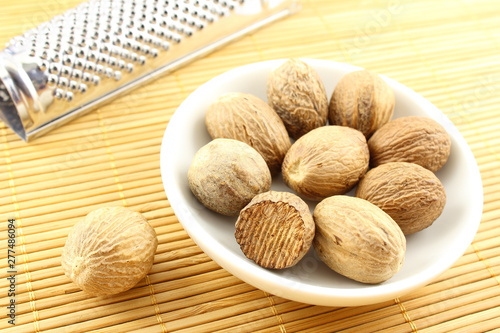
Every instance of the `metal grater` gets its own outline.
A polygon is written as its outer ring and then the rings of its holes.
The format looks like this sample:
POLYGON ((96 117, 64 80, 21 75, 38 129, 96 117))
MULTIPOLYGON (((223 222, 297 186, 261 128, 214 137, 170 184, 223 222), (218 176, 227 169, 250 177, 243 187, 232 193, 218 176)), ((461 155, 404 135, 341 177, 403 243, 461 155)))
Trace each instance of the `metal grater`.
POLYGON ((173 70, 241 36, 298 10, 300 0, 180 0, 176 1, 142 0, 97 0, 84 3, 27 32, 21 36, 13 38, 0 54, 0 118, 25 141, 31 140, 125 92, 173 70))

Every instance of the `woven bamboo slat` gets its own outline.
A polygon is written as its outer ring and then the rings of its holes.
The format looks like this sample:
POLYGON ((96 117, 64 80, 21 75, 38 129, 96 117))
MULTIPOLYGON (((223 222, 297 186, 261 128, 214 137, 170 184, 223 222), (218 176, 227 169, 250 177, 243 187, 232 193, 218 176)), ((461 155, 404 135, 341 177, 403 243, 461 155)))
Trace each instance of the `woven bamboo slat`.
MULTIPOLYGON (((0 331, 5 332, 287 332, 472 332, 500 331, 500 110, 500 27, 498 23, 500 8, 494 0, 448 1, 362 1, 302 0, 302 8, 298 13, 265 27, 65 125, 27 145, 0 121, 0 306, 0 331), (291 57, 316 58, 350 63, 382 73, 412 88, 440 108, 457 127, 471 148, 480 169, 484 192, 484 206, 481 224, 472 244, 456 263, 426 286, 400 298, 378 304, 349 308, 316 306, 292 301, 269 294, 239 280, 212 261, 188 236, 174 214, 162 186, 159 156, 164 131, 176 109, 191 92, 211 78, 235 67, 258 61, 291 57), (60 264, 60 255, 70 228, 92 209, 112 205, 121 205, 143 213, 157 232, 159 243, 152 271, 132 289, 117 296, 91 298, 77 288, 64 274, 60 264), (9 324, 6 309, 8 302, 7 222, 8 218, 15 218, 17 224, 16 271, 16 326, 9 324)), ((9 39, 78 4, 82 0, 59 0, 11 2, 0 0, 0 44, 6 43, 9 39)))

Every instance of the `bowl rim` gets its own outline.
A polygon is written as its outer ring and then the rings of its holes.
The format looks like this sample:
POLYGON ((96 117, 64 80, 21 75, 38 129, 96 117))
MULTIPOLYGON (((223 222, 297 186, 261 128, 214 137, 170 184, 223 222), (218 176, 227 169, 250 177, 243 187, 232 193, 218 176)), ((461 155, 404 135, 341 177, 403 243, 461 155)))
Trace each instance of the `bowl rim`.
MULTIPOLYGON (((272 69, 288 59, 275 59, 243 65, 229 70, 212 78, 195 89, 178 107, 167 124, 160 150, 160 168, 163 185, 170 205, 182 226, 192 240, 213 260, 230 273, 245 282, 268 293, 288 299, 310 304, 328 306, 355 306, 372 304, 381 302, 382 297, 386 300, 398 298, 427 284, 449 268, 464 254, 476 235, 482 215, 483 201, 483 190, 481 176, 474 156, 467 143, 453 123, 435 106, 422 96, 406 86, 384 75, 380 75, 394 88, 409 96, 428 110, 431 117, 443 125, 454 140, 458 142, 462 153, 466 155, 467 166, 471 171, 470 177, 474 177, 475 191, 480 191, 480 195, 476 196, 471 203, 474 207, 474 220, 469 223, 462 243, 455 249, 454 253, 447 256, 442 256, 426 269, 404 279, 390 283, 390 291, 385 284, 372 285, 368 288, 355 289, 318 286, 296 281, 290 287, 290 280, 271 271, 258 267, 249 260, 245 260, 228 250, 209 233, 198 225, 189 210, 184 209, 182 195, 175 185, 175 177, 169 170, 171 159, 164 158, 168 153, 168 148, 176 142, 176 130, 173 126, 187 116, 179 111, 193 102, 198 94, 236 75, 240 75, 251 72, 263 65, 272 69)), ((329 60, 306 58, 299 58, 313 66, 336 66, 348 71, 359 70, 363 68, 349 64, 329 60)))

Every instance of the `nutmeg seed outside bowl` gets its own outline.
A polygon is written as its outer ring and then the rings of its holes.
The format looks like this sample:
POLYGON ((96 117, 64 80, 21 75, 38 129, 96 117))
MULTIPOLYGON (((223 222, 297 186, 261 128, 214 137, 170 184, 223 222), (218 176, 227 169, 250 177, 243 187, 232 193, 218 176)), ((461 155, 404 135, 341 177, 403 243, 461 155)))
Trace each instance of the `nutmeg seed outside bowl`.
MULTIPOLYGON (((236 218, 223 216, 210 211, 199 203, 189 189, 187 178, 187 171, 196 152, 211 139, 205 127, 205 113, 209 105, 221 94, 229 92, 251 93, 266 101, 266 83, 269 73, 288 59, 279 59, 245 65, 228 71, 206 82, 189 95, 178 108, 167 125, 160 152, 160 162, 163 185, 172 209, 185 230, 191 238, 208 256, 233 275, 255 287, 277 296, 304 303, 326 306, 360 306, 388 301, 408 294, 428 284, 449 268, 461 257, 473 240, 480 223, 483 205, 483 192, 480 173, 473 155, 465 140, 447 117, 433 104, 409 88, 383 75, 383 79, 394 89, 396 101, 393 118, 415 115, 429 117, 440 123, 448 132, 452 141, 451 153, 448 162, 436 174, 446 188, 447 202, 442 214, 429 228, 407 237, 407 249, 403 268, 390 279, 382 283, 373 285, 360 283, 341 276, 327 267, 311 249, 295 267, 279 270, 264 269, 245 257, 235 239, 234 235, 236 218)), ((317 59, 301 59, 313 67, 322 79, 329 99, 336 84, 344 74, 361 68, 349 64, 317 59)), ((272 190, 293 192, 283 184, 280 173, 273 178, 272 190)), ((308 202, 313 211, 315 202, 308 202)))

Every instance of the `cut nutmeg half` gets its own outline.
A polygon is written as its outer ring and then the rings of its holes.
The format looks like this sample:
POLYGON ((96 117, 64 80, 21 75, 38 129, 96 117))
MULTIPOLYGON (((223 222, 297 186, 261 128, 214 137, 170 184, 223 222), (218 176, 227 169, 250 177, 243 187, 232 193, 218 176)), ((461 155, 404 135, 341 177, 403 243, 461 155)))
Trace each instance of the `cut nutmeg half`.
POLYGON ((281 269, 293 266, 298 263, 311 247, 315 231, 315 227, 312 215, 307 204, 295 194, 287 192, 269 191, 255 196, 252 200, 241 212, 236 223, 235 238, 245 256, 252 260, 261 267, 275 269, 281 269))

